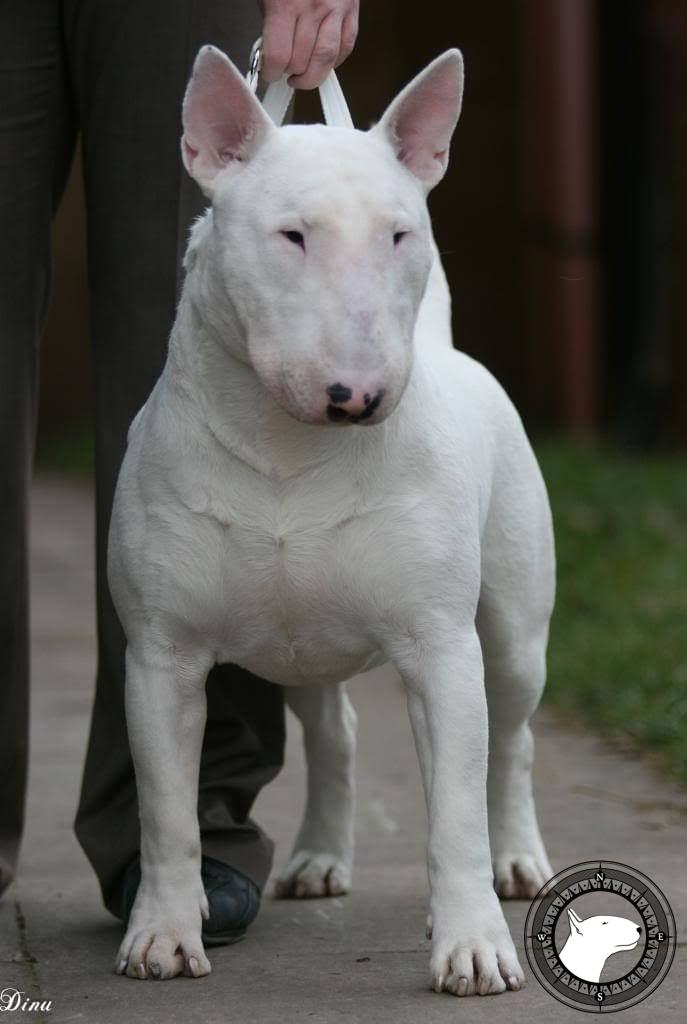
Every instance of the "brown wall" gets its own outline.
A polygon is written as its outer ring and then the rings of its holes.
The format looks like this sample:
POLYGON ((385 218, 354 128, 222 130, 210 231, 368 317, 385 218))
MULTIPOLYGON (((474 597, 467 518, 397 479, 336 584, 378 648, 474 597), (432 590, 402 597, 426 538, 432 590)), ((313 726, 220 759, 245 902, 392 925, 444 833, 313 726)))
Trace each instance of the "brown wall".
POLYGON ((677 58, 675 62, 675 119, 674 185, 676 197, 671 290, 674 314, 671 326, 671 355, 673 366, 672 380, 673 384, 672 403, 674 437, 683 447, 687 447, 687 349, 687 296, 685 286, 687 279, 687 4, 682 0, 655 0, 657 8, 665 19, 666 29, 673 39, 677 58))
POLYGON ((598 125, 600 106, 597 0, 522 0, 519 30, 521 71, 522 237, 524 265, 524 329, 526 338, 527 408, 537 421, 581 432, 593 430, 600 418, 601 274, 600 192, 601 185, 598 125))

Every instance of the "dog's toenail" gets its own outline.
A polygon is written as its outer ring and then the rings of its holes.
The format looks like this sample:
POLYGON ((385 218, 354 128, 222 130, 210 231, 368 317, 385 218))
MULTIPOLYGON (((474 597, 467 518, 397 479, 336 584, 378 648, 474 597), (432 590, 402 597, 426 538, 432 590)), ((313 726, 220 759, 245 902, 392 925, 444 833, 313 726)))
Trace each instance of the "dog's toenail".
POLYGON ((520 982, 518 980, 515 976, 510 976, 508 979, 508 984, 511 989, 515 991, 519 990, 520 986, 520 982))
POLYGON ((191 957, 188 962, 189 968, 194 977, 198 971, 199 967, 199 963, 195 957, 191 957))
POLYGON ((159 978, 161 975, 161 969, 159 963, 155 962, 149 964, 149 970, 151 975, 155 978, 159 978))

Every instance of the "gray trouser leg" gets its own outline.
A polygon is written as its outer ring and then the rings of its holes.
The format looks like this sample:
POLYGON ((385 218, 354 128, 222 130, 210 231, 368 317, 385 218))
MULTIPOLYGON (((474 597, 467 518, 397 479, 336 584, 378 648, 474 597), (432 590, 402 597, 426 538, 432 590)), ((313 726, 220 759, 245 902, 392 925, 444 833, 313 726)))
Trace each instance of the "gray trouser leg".
POLYGON ((73 150, 75 131, 59 36, 59 5, 37 0, 24 0, 20 3, 0 5, 0 741, 0 893, 6 888, 14 875, 23 826, 28 745, 29 671, 27 539, 27 512, 36 410, 37 345, 49 289, 50 227, 53 206, 61 193, 73 150))

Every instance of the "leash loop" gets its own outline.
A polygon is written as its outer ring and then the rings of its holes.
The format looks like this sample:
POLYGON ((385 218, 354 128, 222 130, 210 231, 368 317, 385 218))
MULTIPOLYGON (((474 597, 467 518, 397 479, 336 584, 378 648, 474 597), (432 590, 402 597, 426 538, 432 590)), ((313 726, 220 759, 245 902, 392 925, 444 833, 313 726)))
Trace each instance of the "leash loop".
MULTIPOLYGON (((319 87, 320 100, 326 124, 331 126, 353 128, 353 123, 347 103, 335 72, 331 70, 319 87)), ((265 110, 276 125, 281 125, 293 95, 294 91, 288 84, 286 75, 277 81, 269 84, 262 101, 265 110)), ((247 83, 253 92, 257 91, 259 74, 262 63, 262 37, 259 37, 252 46, 248 72, 246 76, 247 83)))

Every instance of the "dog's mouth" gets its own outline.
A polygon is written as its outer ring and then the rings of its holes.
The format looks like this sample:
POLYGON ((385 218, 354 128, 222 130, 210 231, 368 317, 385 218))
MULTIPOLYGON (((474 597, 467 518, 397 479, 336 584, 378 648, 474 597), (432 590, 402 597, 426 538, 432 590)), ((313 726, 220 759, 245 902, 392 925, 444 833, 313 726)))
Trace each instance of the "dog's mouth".
POLYGON ((397 398, 393 389, 384 386, 370 387, 369 392, 354 394, 353 388, 346 387, 342 384, 332 384, 327 388, 320 380, 303 382, 294 374, 286 371, 281 367, 260 367, 257 355, 253 360, 253 369, 271 400, 291 417, 300 422, 311 426, 344 427, 353 425, 372 426, 383 422, 394 409, 397 403, 397 398))
POLYGON ((378 390, 374 396, 365 395, 365 408, 361 411, 355 414, 347 412, 346 409, 337 404, 330 403, 327 407, 326 411, 327 419, 333 423, 348 423, 357 424, 364 423, 372 418, 379 407, 385 394, 384 388, 378 390))
POLYGON ((635 941, 629 944, 622 944, 615 947, 616 950, 630 950, 634 949, 637 945, 640 939, 636 939, 635 941))
POLYGON ((324 403, 318 407, 307 407, 301 402, 286 378, 282 381, 280 390, 268 388, 275 402, 295 420, 313 426, 345 427, 350 425, 371 426, 381 423, 393 409, 393 404, 384 401, 387 390, 381 388, 373 395, 365 395, 364 407, 351 411, 335 401, 324 403))

